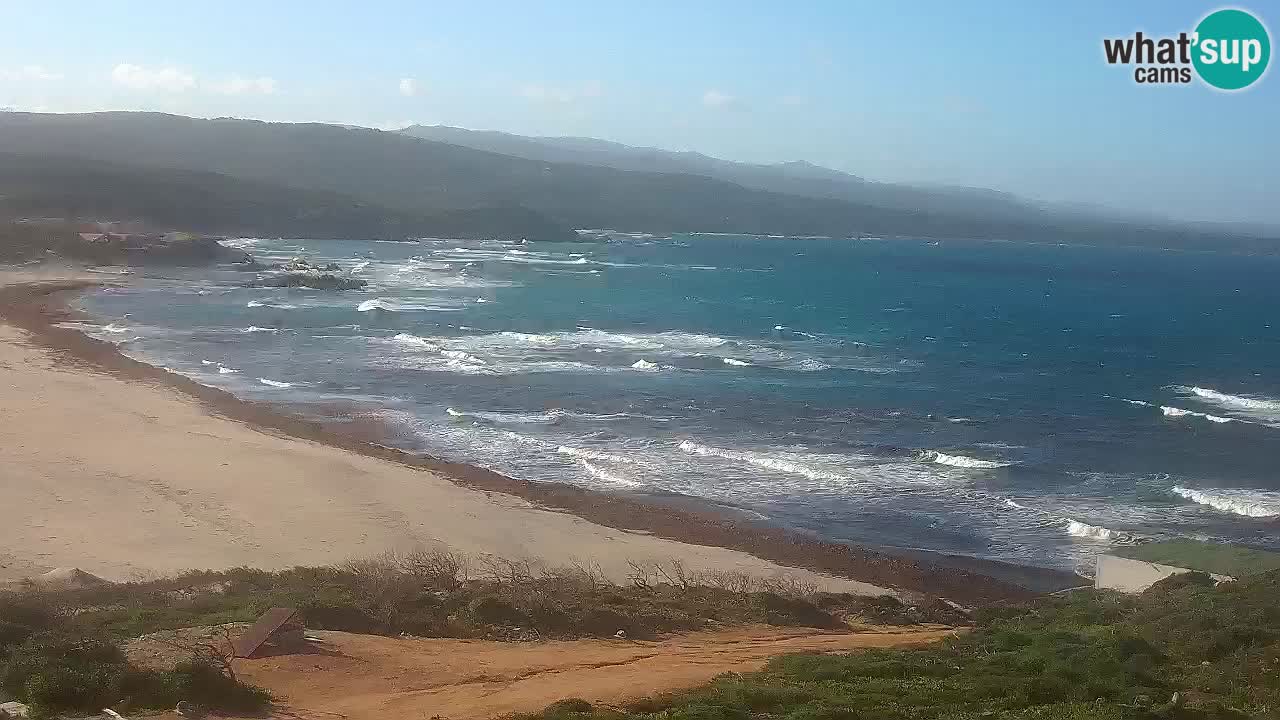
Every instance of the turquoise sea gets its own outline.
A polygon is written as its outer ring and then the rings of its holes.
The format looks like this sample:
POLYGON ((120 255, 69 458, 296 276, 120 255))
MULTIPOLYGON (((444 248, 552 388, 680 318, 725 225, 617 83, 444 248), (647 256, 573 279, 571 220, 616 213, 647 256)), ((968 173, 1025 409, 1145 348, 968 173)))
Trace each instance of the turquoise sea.
POLYGON ((685 494, 827 538, 881 546, 934 550, 1064 569, 1087 569, 1095 553, 1112 545, 1169 537, 1218 538, 1280 549, 1280 258, 1204 253, 963 241, 614 234, 607 241, 555 244, 430 239, 414 243, 248 239, 229 241, 265 261, 334 262, 370 283, 364 292, 248 288, 256 273, 231 269, 136 269, 132 287, 97 290, 83 300, 95 321, 82 327, 135 357, 241 395, 315 410, 346 404, 382 416, 407 448, 536 480, 559 480, 608 491, 685 494))

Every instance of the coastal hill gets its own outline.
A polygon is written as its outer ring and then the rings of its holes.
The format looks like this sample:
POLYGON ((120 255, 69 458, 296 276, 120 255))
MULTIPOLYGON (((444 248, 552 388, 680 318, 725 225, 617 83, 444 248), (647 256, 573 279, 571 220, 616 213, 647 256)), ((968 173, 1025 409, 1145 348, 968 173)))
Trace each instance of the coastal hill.
MULTIPOLYGON (((1274 251, 1277 239, 1231 226, 1178 225, 1152 221, 1128 221, 1088 215, 1044 216, 1004 195, 980 192, 937 191, 927 203, 904 198, 851 198, 840 188, 857 184, 857 179, 806 165, 789 164, 769 171, 783 178, 768 184, 741 167, 732 180, 694 172, 650 171, 523 157, 415 137, 402 133, 332 125, 275 123, 227 118, 209 120, 154 113, 45 114, 0 112, 0 153, 25 155, 57 165, 68 158, 167 173, 182 171, 219 174, 233 180, 330 195, 326 198, 273 192, 285 207, 262 215, 297 215, 297 205, 348 206, 329 222, 322 217, 309 225, 337 227, 345 213, 378 214, 389 228, 416 227, 412 218, 434 218, 450 234, 522 236, 532 239, 564 239, 569 228, 605 228, 663 233, 691 231, 848 237, 863 234, 1262 251, 1274 251)), ((191 203, 182 210, 193 214, 253 213, 252 199, 236 193, 213 193, 213 198, 233 196, 232 207, 191 203)), ((54 189, 23 200, 50 213, 76 211, 75 196, 60 198, 54 189)), ((312 234, 305 223, 291 234, 312 234)))
POLYGON ((267 235, 316 238, 437 236, 456 237, 527 236, 544 239, 573 239, 572 230, 527 209, 514 206, 445 210, 426 212, 388 207, 338 192, 300 188, 206 171, 143 166, 73 156, 0 153, 0 218, 60 218, 138 220, 149 226, 223 235, 267 235))

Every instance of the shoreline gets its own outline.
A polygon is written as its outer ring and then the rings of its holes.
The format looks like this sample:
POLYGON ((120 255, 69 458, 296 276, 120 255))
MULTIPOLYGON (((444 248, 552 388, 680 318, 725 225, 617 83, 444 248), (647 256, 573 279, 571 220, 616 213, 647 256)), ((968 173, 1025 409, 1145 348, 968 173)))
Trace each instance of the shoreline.
POLYGON ((113 344, 91 338, 76 330, 56 327, 56 323, 77 317, 66 303, 71 295, 105 283, 88 278, 71 280, 28 280, 0 287, 0 320, 25 330, 42 347, 53 353, 59 365, 73 370, 102 372, 129 382, 155 383, 197 401, 204 412, 282 437, 318 443, 348 452, 438 474, 459 487, 517 497, 540 508, 568 514, 608 528, 643 534, 688 545, 736 550, 782 566, 800 568, 887 588, 938 595, 967 604, 994 600, 1030 598, 1035 592, 1015 583, 1012 578, 1036 578, 1041 591, 1081 584, 1078 579, 1065 572, 967 558, 963 564, 984 569, 982 573, 947 564, 946 556, 938 553, 932 562, 822 540, 783 529, 732 517, 729 509, 717 509, 694 498, 651 499, 593 491, 562 483, 521 481, 484 468, 415 454, 388 446, 389 427, 359 413, 326 422, 301 418, 266 403, 245 400, 177 374, 126 357, 113 344))

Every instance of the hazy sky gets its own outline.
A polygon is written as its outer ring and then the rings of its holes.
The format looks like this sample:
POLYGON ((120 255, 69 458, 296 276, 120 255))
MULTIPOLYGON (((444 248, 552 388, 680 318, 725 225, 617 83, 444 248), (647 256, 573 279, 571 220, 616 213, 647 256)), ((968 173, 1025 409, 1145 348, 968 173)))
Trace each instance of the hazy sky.
MULTIPOLYGON (((542 135, 583 135, 756 162, 804 159, 876 180, 981 185, 1048 200, 1098 204, 1178 217, 1280 223, 1280 78, 1274 68, 1249 91, 1227 95, 1201 85, 1138 87, 1129 69, 1104 64, 1101 38, 1188 31, 1218 4, 1201 2, 796 2, 548 0, 544 2, 230 2, 76 2, 0 0, 0 107, 60 112, 108 109, 157 110, 191 115, 350 123, 385 128, 425 122, 542 135)), ((1280 6, 1260 2, 1253 8, 1276 36, 1280 6)))

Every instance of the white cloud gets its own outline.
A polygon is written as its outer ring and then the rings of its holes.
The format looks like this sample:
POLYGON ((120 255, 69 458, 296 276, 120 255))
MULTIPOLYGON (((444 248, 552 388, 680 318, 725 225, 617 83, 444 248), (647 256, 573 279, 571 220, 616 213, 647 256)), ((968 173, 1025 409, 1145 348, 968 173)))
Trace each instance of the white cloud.
POLYGON ((253 94, 270 95, 276 92, 276 83, 273 78, 267 77, 248 78, 236 75, 210 85, 209 89, 213 92, 226 95, 240 95, 253 94))
POLYGON ((597 98, 603 95, 603 88, 601 84, 593 81, 585 84, 579 88, 563 88, 537 84, 526 84, 519 89, 519 95, 533 102, 556 104, 571 104, 579 100, 597 98))
POLYGON ((192 75, 173 67, 148 68, 128 63, 120 63, 111 72, 112 81, 117 84, 134 90, 158 90, 166 92, 183 92, 196 87, 196 78, 192 75))
POLYGON ((19 81, 49 82, 63 79, 63 74, 48 70, 48 69, 40 65, 29 64, 13 69, 0 69, 0 79, 19 81))
POLYGON ((415 96, 418 92, 417 81, 412 78, 403 78, 399 80, 398 86, 399 92, 402 96, 409 97, 415 96))
POLYGON ((702 97, 702 104, 707 107, 712 108, 724 108, 736 104, 736 97, 714 89, 705 92, 702 97))

